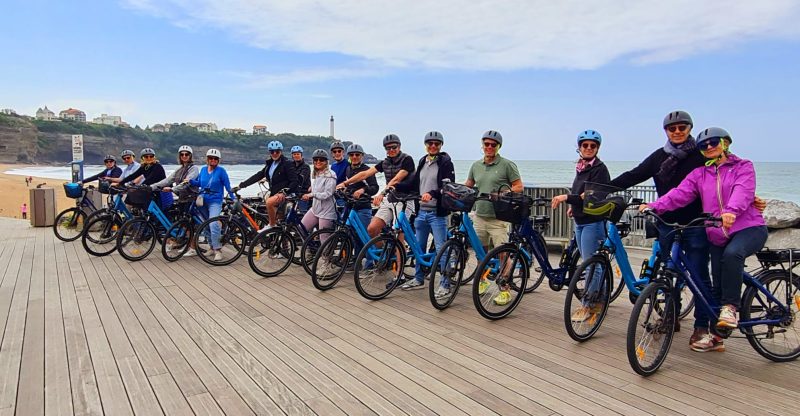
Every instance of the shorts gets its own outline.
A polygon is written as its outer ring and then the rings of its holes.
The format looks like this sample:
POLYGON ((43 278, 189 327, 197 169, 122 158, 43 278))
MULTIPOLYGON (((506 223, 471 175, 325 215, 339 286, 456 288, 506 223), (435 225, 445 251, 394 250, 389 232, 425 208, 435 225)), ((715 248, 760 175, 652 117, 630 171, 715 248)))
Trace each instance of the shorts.
MULTIPOLYGON (((395 212, 399 213, 402 208, 403 204, 402 202, 391 203, 385 198, 381 203, 373 217, 380 218, 387 225, 393 225, 395 217, 395 212)), ((405 213, 410 223, 412 221, 411 217, 414 215, 415 211, 414 201, 408 201, 406 208, 405 213)))
POLYGON ((479 216, 474 212, 469 214, 472 220, 474 228, 478 237, 483 245, 490 248, 498 246, 508 241, 509 223, 499 220, 495 218, 479 216))

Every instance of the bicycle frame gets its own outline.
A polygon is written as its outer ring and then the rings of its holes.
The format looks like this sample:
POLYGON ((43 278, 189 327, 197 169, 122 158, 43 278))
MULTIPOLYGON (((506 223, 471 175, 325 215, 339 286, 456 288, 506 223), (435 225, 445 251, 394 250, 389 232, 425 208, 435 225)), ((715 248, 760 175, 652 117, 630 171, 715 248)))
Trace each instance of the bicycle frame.
MULTIPOLYGON (((528 253, 523 249, 523 255, 530 264, 531 260, 531 254, 537 260, 548 279, 553 280, 555 284, 562 284, 566 283, 567 275, 569 268, 569 264, 560 264, 558 268, 554 268, 550 263, 548 255, 547 248, 542 246, 539 237, 540 233, 533 228, 533 223, 529 217, 520 224, 514 226, 510 235, 512 243, 524 242, 530 245, 533 249, 532 253, 528 253)), ((564 255, 578 248, 574 236, 562 253, 562 263, 564 263, 564 255)))
MULTIPOLYGON (((609 253, 614 255, 621 270, 623 279, 627 288, 633 295, 638 296, 641 291, 638 286, 646 285, 650 279, 637 277, 632 268, 625 248, 616 225, 612 221, 607 221, 606 233, 607 235, 602 247, 607 249, 609 253)), ((648 261, 648 265, 652 269, 657 259, 660 248, 657 239, 653 245, 651 255, 648 261)))

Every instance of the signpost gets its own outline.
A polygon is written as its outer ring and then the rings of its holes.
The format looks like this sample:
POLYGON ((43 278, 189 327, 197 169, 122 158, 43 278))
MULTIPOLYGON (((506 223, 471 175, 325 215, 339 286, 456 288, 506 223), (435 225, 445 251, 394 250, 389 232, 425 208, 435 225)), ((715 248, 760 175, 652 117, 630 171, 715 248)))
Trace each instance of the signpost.
POLYGON ((79 182, 83 180, 84 149, 83 135, 77 134, 72 136, 72 161, 71 166, 72 178, 72 182, 79 182))

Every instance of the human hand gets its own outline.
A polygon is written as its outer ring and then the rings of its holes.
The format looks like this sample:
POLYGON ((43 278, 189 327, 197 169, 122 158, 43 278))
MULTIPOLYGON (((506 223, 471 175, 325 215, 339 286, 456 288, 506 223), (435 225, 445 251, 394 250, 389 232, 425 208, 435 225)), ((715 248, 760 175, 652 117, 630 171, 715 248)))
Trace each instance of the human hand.
POLYGON ((650 209, 649 205, 647 204, 641 204, 638 209, 640 211, 638 212, 643 212, 648 209, 650 209))
POLYGON ((380 205, 383 199, 383 195, 381 194, 377 194, 373 199, 373 205, 378 206, 380 205))
POLYGON ((567 213, 568 217, 573 217, 573 211, 571 205, 569 208, 568 206, 567 213))
POLYGON ((161 191, 166 192, 170 192, 172 191, 172 187, 165 187, 161 189, 163 190, 161 191))
POLYGON ((567 199, 567 195, 565 194, 561 194, 563 195, 558 195, 553 197, 551 201, 551 207, 552 209, 556 209, 561 203, 566 201, 567 199))
POLYGON ((766 208, 767 204, 766 200, 763 199, 757 196, 755 196, 754 200, 753 205, 759 212, 763 214, 763 213, 766 208))
POLYGON ((337 190, 342 190, 346 188, 346 186, 344 182, 337 184, 336 187, 337 190))
POLYGON ((310 200, 313 196, 311 193, 303 194, 301 198, 306 201, 310 200))
POLYGON ((722 220, 722 224, 723 228, 728 229, 732 226, 736 219, 736 215, 731 213, 723 213, 721 216, 722 220))
POLYGON ((427 202, 432 200, 432 197, 430 193, 426 193, 422 195, 421 196, 420 201, 423 202, 427 202))
POLYGON ((352 193, 352 197, 356 199, 360 198, 364 193, 366 191, 362 188, 357 190, 352 193))

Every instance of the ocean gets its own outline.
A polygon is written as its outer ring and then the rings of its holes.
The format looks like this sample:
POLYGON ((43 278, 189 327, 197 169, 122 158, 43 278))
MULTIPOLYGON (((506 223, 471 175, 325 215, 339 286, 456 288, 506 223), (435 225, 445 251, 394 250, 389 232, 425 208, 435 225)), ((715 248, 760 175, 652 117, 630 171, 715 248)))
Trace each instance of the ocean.
MULTIPOLYGON (((754 162, 757 176, 757 195, 766 199, 777 199, 794 202, 800 204, 800 188, 795 188, 786 184, 787 180, 800 171, 800 163, 788 162, 754 162)), ((525 186, 570 186, 574 177, 574 161, 516 161, 525 186)), ((34 176, 50 178, 67 181, 71 178, 69 166, 31 166, 9 170, 4 173, 25 176, 34 176)), ((224 165, 234 186, 260 169, 259 165, 224 165)), ((617 175, 636 166, 640 162, 628 161, 605 161, 613 178, 617 175)), ((456 172, 457 182, 463 182, 473 161, 454 161, 456 172)), ((93 175, 105 168, 98 165, 85 167, 85 176, 93 175)), ((255 195, 258 191, 258 186, 254 185, 242 191, 242 195, 255 195)), ((164 165, 168 172, 175 169, 176 165, 164 165)), ((647 181, 643 185, 653 185, 652 181, 647 181)), ((383 180, 379 178, 379 184, 383 184, 383 180)))

